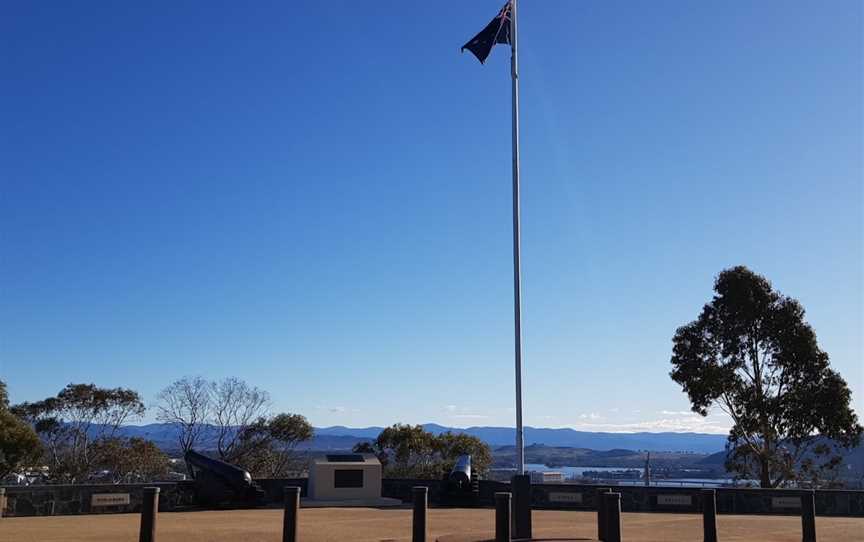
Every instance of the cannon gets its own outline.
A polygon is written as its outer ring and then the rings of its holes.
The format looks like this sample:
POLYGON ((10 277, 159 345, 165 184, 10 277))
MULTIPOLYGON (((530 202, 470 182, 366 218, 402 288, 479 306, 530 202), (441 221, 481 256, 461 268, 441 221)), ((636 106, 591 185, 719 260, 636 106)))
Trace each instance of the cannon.
POLYGON ((195 481, 196 500, 201 504, 209 505, 232 504, 239 504, 256 505, 263 504, 266 494, 252 479, 250 473, 234 465, 202 454, 190 449, 185 455, 185 460, 195 481))
POLYGON ((447 476, 441 492, 440 499, 442 504, 458 506, 475 506, 479 505, 479 481, 476 473, 472 472, 472 464, 470 455, 461 455, 457 459, 451 471, 447 476))
POLYGON ((455 464, 449 476, 449 482, 456 484, 461 489, 469 486, 471 482, 471 455, 460 455, 457 459, 455 464))

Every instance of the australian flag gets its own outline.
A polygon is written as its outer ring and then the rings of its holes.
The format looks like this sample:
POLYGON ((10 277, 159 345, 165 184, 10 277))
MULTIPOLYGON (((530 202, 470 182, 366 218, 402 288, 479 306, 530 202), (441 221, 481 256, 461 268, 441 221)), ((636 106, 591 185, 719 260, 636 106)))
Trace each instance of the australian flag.
POLYGON ((489 55, 494 45, 498 43, 505 44, 510 44, 511 28, 511 3, 509 0, 495 18, 481 31, 462 47, 462 53, 466 48, 473 53, 478 59, 483 64, 489 55))

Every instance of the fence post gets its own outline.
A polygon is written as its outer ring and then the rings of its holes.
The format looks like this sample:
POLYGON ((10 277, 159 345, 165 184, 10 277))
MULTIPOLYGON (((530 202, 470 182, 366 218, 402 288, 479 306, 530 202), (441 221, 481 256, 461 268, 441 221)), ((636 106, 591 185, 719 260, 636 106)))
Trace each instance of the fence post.
POLYGON ((717 542, 716 506, 716 493, 714 489, 701 489, 703 520, 703 528, 704 542, 717 542))
POLYGON ((807 490, 802 492, 800 499, 801 503, 802 535, 802 542, 816 542, 815 509, 815 490, 807 490))
POLYGON ((284 487, 284 504, 283 529, 282 542, 297 542, 299 508, 301 491, 301 487, 291 486, 284 487))
POLYGON ((412 542, 426 542, 427 538, 427 525, 428 487, 422 486, 416 486, 412 488, 413 500, 413 515, 412 542))
POLYGON ((610 492, 603 495, 606 512, 606 535, 605 542, 621 542, 621 507, 620 509, 621 494, 610 492))
POLYGON ((604 541, 606 537, 606 509, 603 494, 611 492, 611 488, 597 488, 595 497, 597 513, 597 528, 598 540, 604 541))
POLYGON ((495 542, 511 542, 511 493, 507 492, 495 492, 495 542))
POLYGON ((532 538, 531 488, 531 482, 530 475, 527 474, 515 475, 511 481, 512 497, 512 509, 511 513, 513 521, 512 535, 517 538, 524 538, 528 539, 532 538))
POLYGON ((4 518, 3 517, 4 511, 6 505, 5 494, 5 488, 0 488, 0 519, 4 518))
POLYGON ((157 519, 158 511, 160 487, 144 487, 143 492, 139 536, 139 542, 156 542, 156 537, 157 519))

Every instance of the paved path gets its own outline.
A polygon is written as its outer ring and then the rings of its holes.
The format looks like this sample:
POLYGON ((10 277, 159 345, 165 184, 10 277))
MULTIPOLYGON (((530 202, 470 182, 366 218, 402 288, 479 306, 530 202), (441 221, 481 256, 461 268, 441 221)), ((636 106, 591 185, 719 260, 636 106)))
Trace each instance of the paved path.
MULTIPOLYGON (((210 511, 160 514, 158 521, 158 542, 281 542, 281 510, 243 510, 239 511, 210 511)), ((411 511, 405 509, 319 508, 300 510, 300 542, 380 542, 411 541, 411 511)), ((0 542, 137 542, 139 516, 132 514, 100 515, 0 519, 0 542)), ((672 541, 702 541, 701 515, 625 513, 623 517, 623 533, 625 542, 672 541)), ((720 541, 801 542, 800 519, 793 517, 763 516, 719 516, 720 541)), ((430 542, 439 538, 444 542, 472 542, 492 538, 494 511, 487 509, 431 509, 429 517, 430 542)), ((534 511, 535 537, 589 539, 595 536, 596 515, 590 512, 534 511)), ((841 542, 864 541, 864 518, 820 518, 816 519, 819 541, 841 542)))

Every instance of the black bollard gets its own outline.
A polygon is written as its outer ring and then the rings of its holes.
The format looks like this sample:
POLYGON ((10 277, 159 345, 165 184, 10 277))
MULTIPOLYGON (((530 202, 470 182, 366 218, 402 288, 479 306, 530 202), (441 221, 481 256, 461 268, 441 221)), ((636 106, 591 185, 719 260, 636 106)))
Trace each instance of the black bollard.
POLYGON ((286 486, 284 489, 284 504, 283 527, 282 542, 296 542, 298 538, 298 522, 301 488, 294 486, 286 486))
POLYGON ((801 503, 802 533, 802 542, 816 542, 815 507, 815 490, 807 490, 802 492, 800 497, 801 503))
POLYGON ((511 493, 505 492, 495 492, 495 542, 511 542, 511 493))
POLYGON ((158 511, 160 487, 144 487, 143 492, 139 537, 139 542, 156 542, 156 537, 157 519, 158 511))
POLYGON ((596 500, 597 518, 597 524, 598 540, 604 541, 606 536, 606 513, 605 504, 603 498, 603 494, 611 492, 611 488, 597 488, 595 500, 596 500))
POLYGON ((606 537, 603 542, 621 542, 621 507, 620 509, 621 494, 609 492, 603 495, 606 512, 606 537))
POLYGON ((413 502, 413 513, 412 542, 426 542, 427 538, 427 516, 428 494, 428 487, 422 486, 416 486, 412 488, 413 502))
POLYGON ((703 534, 704 542, 717 542, 716 503, 716 493, 714 489, 703 489, 701 492, 703 518, 703 534))
POLYGON ((515 538, 519 539, 523 538, 528 539, 532 538, 531 492, 531 488, 530 475, 523 474, 514 476, 511 482, 512 494, 512 512, 511 512, 513 523, 512 533, 515 538))

